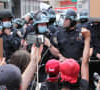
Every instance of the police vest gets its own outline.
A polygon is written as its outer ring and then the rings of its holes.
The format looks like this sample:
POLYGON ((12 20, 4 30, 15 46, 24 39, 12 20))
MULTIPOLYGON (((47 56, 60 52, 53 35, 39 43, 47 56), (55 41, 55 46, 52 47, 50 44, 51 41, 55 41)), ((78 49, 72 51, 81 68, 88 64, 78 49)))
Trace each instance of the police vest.
POLYGON ((61 31, 57 33, 57 38, 59 50, 60 50, 61 54, 67 58, 73 58, 77 60, 81 59, 79 58, 82 57, 84 45, 84 39, 83 39, 81 31, 72 30, 70 31, 61 31))

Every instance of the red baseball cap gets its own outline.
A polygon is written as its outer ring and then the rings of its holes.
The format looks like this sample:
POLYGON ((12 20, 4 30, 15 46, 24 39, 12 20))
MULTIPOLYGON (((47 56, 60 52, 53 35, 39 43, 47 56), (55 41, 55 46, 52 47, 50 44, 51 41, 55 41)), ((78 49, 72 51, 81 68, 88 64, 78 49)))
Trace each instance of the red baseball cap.
POLYGON ((65 81, 70 83, 73 84, 77 82, 80 69, 80 65, 77 63, 78 62, 73 59, 66 59, 64 62, 60 63, 60 67, 61 77, 61 82, 65 81))
POLYGON ((58 60, 54 59, 49 60, 46 64, 45 69, 46 73, 48 73, 50 75, 58 75, 59 73, 59 64, 60 64, 58 60))

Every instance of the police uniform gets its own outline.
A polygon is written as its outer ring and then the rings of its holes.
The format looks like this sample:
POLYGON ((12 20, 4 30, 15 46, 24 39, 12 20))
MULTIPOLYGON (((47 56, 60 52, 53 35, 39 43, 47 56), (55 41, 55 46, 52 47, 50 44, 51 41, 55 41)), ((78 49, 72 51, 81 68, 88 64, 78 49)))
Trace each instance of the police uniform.
POLYGON ((82 27, 89 29, 87 30, 92 30, 92 27, 91 22, 84 22, 86 23, 81 23, 77 24, 76 28, 78 29, 76 30, 82 30, 82 27))
POLYGON ((18 38, 14 37, 11 35, 7 35, 4 33, 2 34, 3 42, 4 53, 5 52, 4 54, 6 58, 7 61, 13 53, 14 52, 19 49, 20 44, 20 40, 18 38))
POLYGON ((54 25, 49 25, 48 28, 50 31, 51 35, 52 35, 57 31, 57 27, 54 25))
POLYGON ((34 27, 31 23, 31 25, 27 26, 26 31, 24 34, 23 39, 25 39, 29 33, 34 32, 34 27))
POLYGON ((68 20, 70 20, 70 24, 67 28, 66 26, 58 31, 55 36, 57 36, 52 39, 55 41, 56 41, 57 45, 56 45, 58 48, 60 52, 64 57, 69 58, 73 58, 77 60, 81 60, 79 59, 81 58, 83 54, 84 44, 84 39, 82 35, 81 30, 77 30, 77 28, 75 28, 72 30, 70 30, 71 27, 75 27, 77 23, 76 20, 77 15, 75 11, 72 9, 68 9, 66 13, 65 21, 66 20, 70 19, 68 20))
POLYGON ((84 45, 84 38, 82 36, 81 32, 74 30, 68 30, 70 31, 65 30, 61 30, 60 32, 59 30, 53 38, 53 41, 57 44, 57 48, 61 51, 60 52, 64 57, 69 58, 73 58, 77 60, 78 60, 82 57, 84 45))
POLYGON ((100 22, 99 24, 95 26, 94 24, 92 27, 93 29, 91 31, 92 40, 94 51, 93 53, 95 57, 97 53, 100 53, 100 22))

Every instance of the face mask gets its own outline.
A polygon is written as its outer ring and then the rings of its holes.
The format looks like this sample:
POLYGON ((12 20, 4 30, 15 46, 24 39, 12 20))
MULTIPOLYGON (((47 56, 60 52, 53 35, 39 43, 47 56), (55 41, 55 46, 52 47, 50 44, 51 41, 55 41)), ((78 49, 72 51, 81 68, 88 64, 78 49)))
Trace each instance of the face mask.
POLYGON ((50 23, 54 23, 56 19, 57 18, 50 18, 49 21, 50 23))
POLYGON ((7 22, 3 22, 3 26, 9 28, 10 28, 12 24, 11 23, 10 21, 5 21, 7 22))
POLYGON ((45 33, 47 30, 47 26, 38 26, 38 29, 39 33, 45 33))
POLYGON ((1 27, 0 25, 0 32, 3 28, 2 25, 1 27))
POLYGON ((88 22, 88 19, 81 19, 80 22, 83 23, 88 22))

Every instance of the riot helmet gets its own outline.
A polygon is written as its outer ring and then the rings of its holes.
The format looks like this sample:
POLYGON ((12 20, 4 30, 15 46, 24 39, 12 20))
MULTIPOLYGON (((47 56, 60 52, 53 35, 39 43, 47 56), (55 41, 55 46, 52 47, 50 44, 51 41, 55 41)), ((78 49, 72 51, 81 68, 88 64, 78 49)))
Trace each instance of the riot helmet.
POLYGON ((65 20, 70 20, 70 25, 66 28, 74 27, 76 25, 77 21, 76 22, 77 14, 73 9, 68 9, 66 12, 65 16, 65 20))
POLYGON ((52 24, 55 22, 56 18, 56 14, 54 10, 53 9, 49 9, 48 14, 49 12, 49 23, 52 24))
POLYGON ((80 23, 84 23, 88 21, 89 15, 88 17, 88 12, 85 10, 83 10, 80 14, 79 20, 80 18, 80 23))
POLYGON ((13 26, 18 29, 20 29, 23 25, 24 24, 22 20, 19 18, 17 18, 13 20, 13 26), (15 26, 16 25, 18 26, 15 26))
POLYGON ((38 33, 43 33, 47 32, 47 27, 49 20, 48 16, 47 16, 41 12, 37 12, 39 13, 36 13, 35 18, 34 26, 37 27, 38 33))

